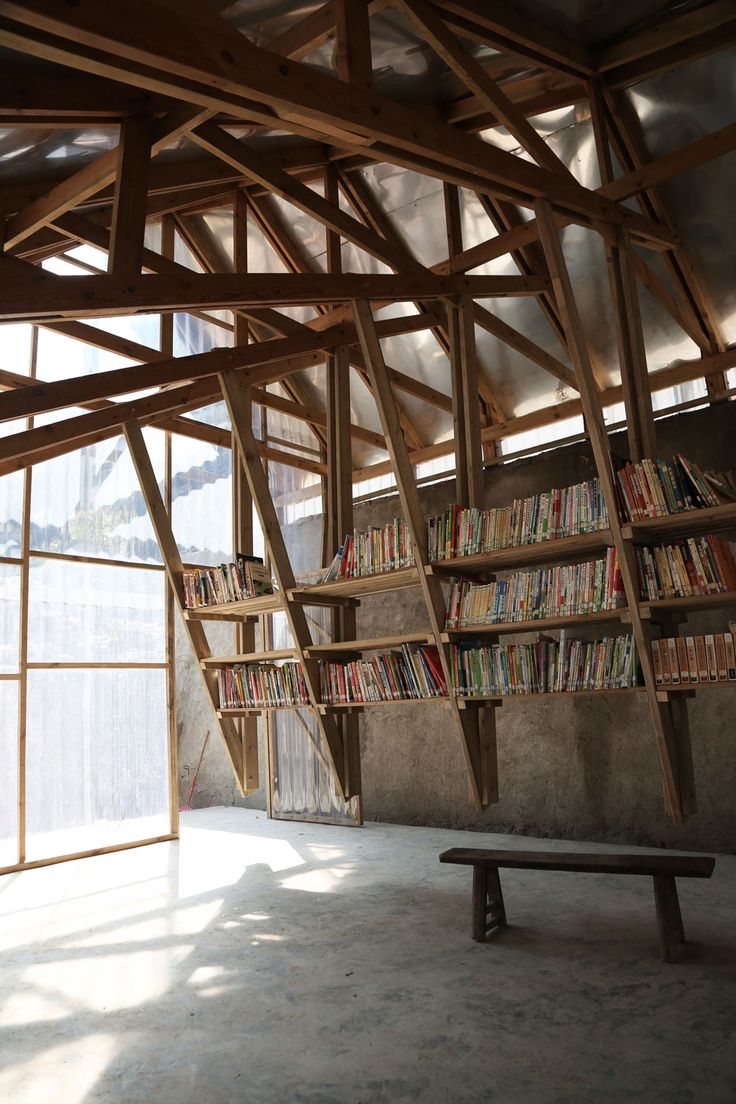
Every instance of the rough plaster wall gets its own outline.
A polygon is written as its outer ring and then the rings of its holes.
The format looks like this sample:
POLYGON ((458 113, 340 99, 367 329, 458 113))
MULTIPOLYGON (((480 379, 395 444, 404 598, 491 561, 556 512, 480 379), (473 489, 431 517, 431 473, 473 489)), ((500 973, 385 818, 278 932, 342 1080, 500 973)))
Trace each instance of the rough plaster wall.
MULTIPOLYGON (((736 850, 736 690, 705 692, 689 705, 699 812, 678 829, 664 813, 658 758, 647 707, 638 697, 615 699, 609 697, 505 702, 497 714, 500 802, 480 814, 470 805, 461 751, 444 707, 437 703, 367 709, 361 722, 365 819, 486 830, 490 828, 532 834, 731 851, 736 850)), ((594 468, 587 445, 580 445, 486 471, 486 501, 489 506, 591 477, 594 468)), ((726 404, 658 422, 659 453, 666 456, 680 450, 707 467, 735 467, 735 404, 726 404)), ((408 590, 366 599, 358 610, 357 633, 362 637, 426 628, 427 619, 418 591, 408 590)), ((182 771, 191 762, 198 736, 211 718, 195 670, 179 649, 179 723, 182 771)), ((210 743, 201 774, 195 805, 244 803, 236 797, 220 745, 210 743)), ((394 497, 356 507, 355 525, 381 524, 401 511, 394 497)), ((453 498, 452 484, 439 484, 421 492, 426 514, 440 510, 453 498)), ((689 621, 693 633, 723 629, 723 615, 712 614, 689 621)), ((309 527, 308 538, 319 539, 319 520, 311 519, 299 525, 309 527)), ((613 437, 614 451, 625 456, 625 437, 613 437)), ((252 795, 247 804, 263 808, 263 795, 252 795)))

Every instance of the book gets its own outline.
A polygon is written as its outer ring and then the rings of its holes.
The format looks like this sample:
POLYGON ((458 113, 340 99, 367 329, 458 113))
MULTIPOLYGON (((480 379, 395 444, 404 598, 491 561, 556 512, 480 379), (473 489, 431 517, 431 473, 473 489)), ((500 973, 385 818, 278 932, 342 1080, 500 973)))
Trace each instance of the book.
POLYGON ((569 639, 562 633, 560 642, 541 637, 536 643, 500 645, 464 642, 453 646, 451 650, 451 668, 453 689, 456 695, 463 697, 486 697, 594 690, 620 689, 639 685, 635 640, 631 634, 590 641, 569 639))
POLYGON ((373 527, 363 531, 357 529, 351 534, 347 534, 337 553, 323 575, 321 581, 326 582, 344 578, 356 578, 370 576, 413 565, 415 561, 407 523, 402 519, 396 518, 381 528, 373 527))
POLYGON ((690 681, 690 672, 685 638, 679 635, 676 639, 676 647, 680 677, 680 682, 687 685, 690 681))
POLYGON ((466 508, 456 504, 450 505, 444 513, 427 519, 428 559, 433 562, 557 539, 606 529, 609 523, 600 480, 596 479, 515 500, 510 505, 488 509, 466 508))
POLYGON ((309 700, 301 664, 287 662, 280 665, 268 663, 235 664, 218 669, 218 686, 220 707, 227 709, 309 705, 309 700))
POLYGON ((660 646, 661 642, 658 640, 651 641, 652 656, 652 660, 655 682, 658 686, 663 683, 663 678, 662 661, 660 651, 660 646))
POLYGON ((683 539, 669 544, 637 547, 636 554, 639 588, 643 599, 656 600, 677 597, 688 597, 736 590, 736 562, 734 558, 734 546, 727 541, 711 534, 701 537, 683 539))
POLYGON ((620 570, 614 549, 610 548, 604 557, 584 563, 564 565, 518 573, 488 582, 466 579, 454 580, 449 591, 445 629, 456 629, 484 624, 497 624, 590 613, 616 609, 626 604, 620 570))
POLYGON ((395 701, 443 697, 447 696, 447 687, 436 646, 403 644, 400 650, 348 662, 327 660, 319 662, 320 691, 322 701, 327 704, 343 704, 376 701, 395 701))
POLYGON ((622 517, 626 520, 632 522, 679 512, 716 506, 729 499, 718 491, 717 480, 710 479, 697 465, 678 453, 669 460, 657 459, 645 459, 639 462, 625 464, 616 472, 617 488, 622 517))
POLYGON ((235 562, 221 564, 216 567, 185 570, 182 574, 185 607, 191 609, 211 605, 240 601, 275 592, 270 572, 261 558, 238 553, 235 562))

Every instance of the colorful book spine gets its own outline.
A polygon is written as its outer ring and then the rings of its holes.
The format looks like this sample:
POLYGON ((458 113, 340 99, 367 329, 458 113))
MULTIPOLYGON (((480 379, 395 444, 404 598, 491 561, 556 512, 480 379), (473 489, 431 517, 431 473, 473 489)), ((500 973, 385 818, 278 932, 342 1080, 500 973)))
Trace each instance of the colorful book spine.
POLYGON ((719 496, 711 483, 696 464, 677 453, 671 460, 645 459, 636 463, 628 463, 617 472, 617 484, 622 515, 624 519, 633 522, 664 515, 715 506, 724 500, 724 496, 719 496))
POLYGON ((430 517, 427 522, 428 557, 431 562, 496 551, 505 548, 537 543, 606 529, 609 523, 600 482, 597 478, 587 482, 516 500, 511 505, 484 510, 450 505, 444 514, 430 517))
POLYGON ((221 564, 215 567, 186 570, 182 575, 182 579, 185 607, 190 609, 245 600, 251 598, 273 593, 273 585, 269 570, 260 558, 238 554, 235 562, 221 564))
POLYGON ((610 637, 597 641, 567 640, 562 633, 561 641, 541 640, 532 644, 489 645, 464 643, 453 646, 451 667, 454 693, 462 697, 485 697, 621 689, 639 686, 635 642, 632 634, 610 637))
POLYGON ((688 597, 736 590, 736 565, 733 548, 727 541, 710 534, 706 536, 680 540, 671 544, 637 548, 637 562, 640 593, 644 599, 653 601, 667 598, 688 597))
POLYGON ((674 686, 694 685, 711 682, 736 682, 736 659, 733 634, 728 632, 695 636, 664 638, 652 641, 652 658, 657 685, 674 686))
POLYGON ((364 531, 356 530, 351 534, 347 534, 342 545, 322 578, 323 582, 346 578, 355 578, 371 576, 414 565, 413 550, 407 524, 403 519, 396 518, 381 528, 372 528, 364 531))
POLYGON ((438 652, 435 646, 415 646, 403 644, 401 650, 349 662, 319 661, 321 701, 327 704, 345 704, 378 701, 394 701, 446 697, 447 689, 438 652))
POLYGON ((625 604, 621 574, 614 549, 609 549, 603 558, 579 564, 564 565, 519 573, 487 583, 480 583, 466 579, 456 580, 450 587, 445 629, 456 629, 486 624, 498 624, 586 614, 619 608, 625 604))
POLYGON ((285 663, 281 665, 262 663, 230 665, 217 670, 220 708, 227 709, 259 708, 308 705, 309 699, 301 666, 296 663, 285 663))

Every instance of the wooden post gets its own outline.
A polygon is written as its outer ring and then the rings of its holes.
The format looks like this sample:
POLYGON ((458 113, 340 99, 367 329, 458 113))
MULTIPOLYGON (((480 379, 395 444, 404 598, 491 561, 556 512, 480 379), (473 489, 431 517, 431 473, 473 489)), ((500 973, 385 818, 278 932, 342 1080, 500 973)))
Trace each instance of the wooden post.
MULTIPOLYGON (((179 795, 178 740, 176 713, 176 675, 175 602, 173 590, 164 578, 167 670, 167 703, 170 828, 172 835, 177 836, 179 832, 179 795)), ((168 430, 165 435, 165 505, 171 524, 173 499, 172 434, 168 430)), ((165 214, 161 221, 161 255, 173 260, 175 249, 175 226, 173 214, 165 214)), ((173 357, 173 314, 162 314, 159 319, 160 325, 160 346, 162 357, 173 357)))
POLYGON ((370 306, 366 301, 356 301, 353 309, 360 342, 387 444, 407 525, 411 535, 420 586, 429 617, 431 629, 437 647, 448 692, 450 713, 459 738, 468 773, 471 798, 479 809, 484 806, 483 793, 491 794, 497 789, 497 783, 493 773, 495 765, 488 756, 481 755, 478 717, 475 710, 460 710, 452 686, 449 646, 442 639, 446 612, 444 596, 439 578, 430 573, 427 555, 426 526, 408 453, 400 427, 397 410, 370 306))
POLYGON ((109 270, 114 276, 131 281, 138 278, 141 272, 146 221, 149 168, 153 135, 153 124, 151 116, 129 116, 121 123, 118 167, 115 182, 110 241, 109 270))
POLYGON ((664 962, 671 963, 678 961, 681 956, 683 945, 685 941, 684 930, 675 879, 672 875, 654 874, 653 878, 657 921, 661 948, 661 957, 664 962))
MULTIPOLYGON (((253 554, 253 504, 248 483, 245 477, 237 448, 231 440, 231 460, 233 479, 233 553, 253 554)), ((248 273, 248 206, 246 194, 239 188, 235 193, 233 203, 233 268, 236 273, 248 273)), ((258 718, 254 715, 238 719, 236 726, 240 734, 244 762, 253 764, 259 775, 258 718)), ((252 654, 255 650, 255 620, 236 623, 236 650, 238 654, 252 654)), ((250 337, 250 326, 247 318, 240 312, 233 312, 234 344, 239 347, 248 344, 250 337)), ((252 404, 249 391, 243 398, 247 417, 252 418, 252 404)), ((267 714, 264 718, 264 724, 269 725, 267 714)))
POLYGON ((692 809, 684 800, 693 787, 687 777, 687 761, 678 751, 669 706, 658 702, 648 636, 639 611, 639 595, 633 545, 623 539, 614 484, 610 451, 599 398, 594 382, 583 329, 574 297, 552 208, 547 200, 541 200, 534 206, 539 230, 578 382, 586 424, 603 492, 627 601, 632 630, 636 643, 644 679, 647 698, 655 730, 668 806, 675 821, 679 824, 692 809))
MULTIPOLYGON (((616 332, 631 461, 656 457, 656 433, 653 415, 640 307, 631 243, 625 230, 617 226, 611 235, 602 236, 607 261, 613 313, 616 332)), ((589 84, 589 95, 597 155, 602 184, 609 184, 615 179, 608 132, 606 107, 598 81, 594 79, 589 84)))

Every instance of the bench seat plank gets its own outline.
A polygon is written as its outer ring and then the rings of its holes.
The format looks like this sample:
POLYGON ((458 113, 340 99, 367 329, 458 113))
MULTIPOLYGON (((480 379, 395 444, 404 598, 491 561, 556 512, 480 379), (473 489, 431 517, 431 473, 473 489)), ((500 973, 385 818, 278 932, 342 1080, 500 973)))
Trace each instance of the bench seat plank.
POLYGON ((519 851, 507 849, 452 848, 439 855, 439 862, 472 866, 485 865, 501 868, 553 870, 588 873, 630 874, 635 875, 710 878, 716 861, 712 856, 615 853, 532 851, 519 851))

